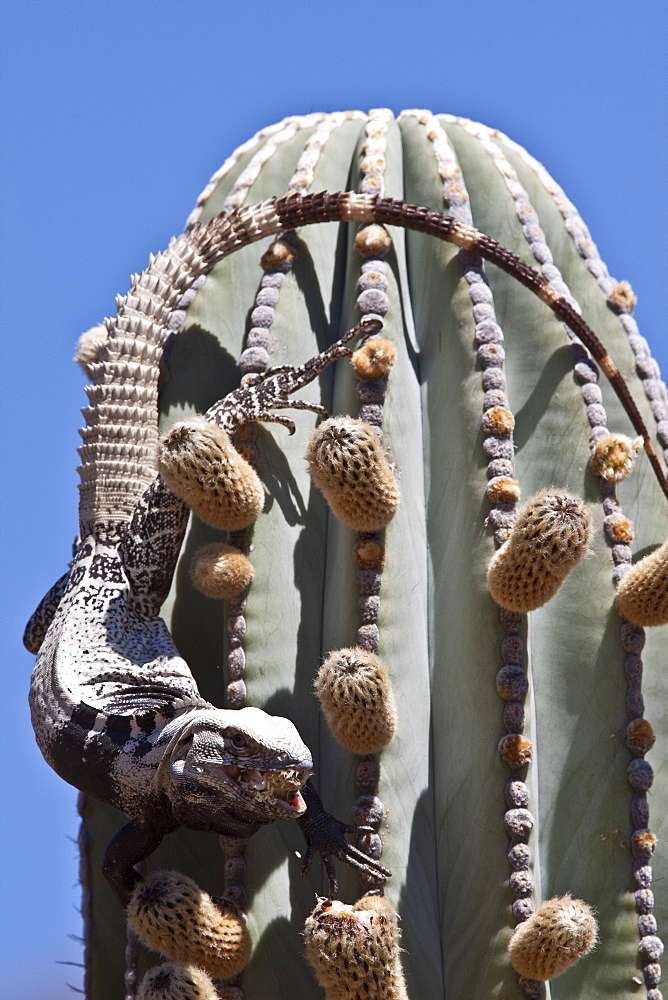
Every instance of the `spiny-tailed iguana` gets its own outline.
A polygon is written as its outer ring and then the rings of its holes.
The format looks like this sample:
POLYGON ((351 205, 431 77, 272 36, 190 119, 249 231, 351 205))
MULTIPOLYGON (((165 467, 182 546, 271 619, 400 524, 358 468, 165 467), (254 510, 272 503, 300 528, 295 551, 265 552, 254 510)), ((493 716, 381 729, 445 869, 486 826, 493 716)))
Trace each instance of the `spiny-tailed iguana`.
MULTIPOLYGON (((106 321, 107 340, 92 371, 80 472, 80 535, 70 572, 47 594, 28 624, 24 642, 38 657, 32 680, 30 701, 37 740, 47 761, 67 782, 122 809, 131 820, 109 844, 103 869, 124 905, 140 877, 133 866, 155 850, 164 835, 179 825, 245 838, 267 823, 292 816, 298 818, 307 838, 306 867, 314 850, 320 850, 332 879, 331 853, 376 876, 390 873, 346 842, 346 827, 325 813, 307 779, 312 769, 311 755, 291 723, 255 709, 219 710, 202 699, 191 673, 158 613, 169 589, 189 513, 156 474, 159 368, 172 309, 197 277, 243 245, 309 224, 335 220, 387 224, 426 232, 497 264, 535 292, 576 334, 602 366, 640 435, 666 497, 668 486, 645 426, 623 379, 591 329, 547 280, 494 240, 439 213, 391 199, 351 193, 293 195, 220 216, 175 239, 132 284, 129 294, 118 300, 118 316, 106 321)), ((240 387, 211 408, 206 417, 231 432, 242 423, 259 419, 291 423, 272 410, 283 407, 322 409, 287 397, 347 351, 344 344, 354 332, 299 368, 282 368, 246 378, 240 387)))

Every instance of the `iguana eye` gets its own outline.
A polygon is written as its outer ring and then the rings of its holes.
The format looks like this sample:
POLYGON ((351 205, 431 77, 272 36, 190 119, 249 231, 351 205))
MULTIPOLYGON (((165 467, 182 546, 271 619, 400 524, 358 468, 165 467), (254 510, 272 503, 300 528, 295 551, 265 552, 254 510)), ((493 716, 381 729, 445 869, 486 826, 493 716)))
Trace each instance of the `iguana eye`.
POLYGON ((242 733, 237 731, 229 734, 228 736, 228 740, 233 749, 238 750, 246 749, 248 745, 248 738, 242 733))

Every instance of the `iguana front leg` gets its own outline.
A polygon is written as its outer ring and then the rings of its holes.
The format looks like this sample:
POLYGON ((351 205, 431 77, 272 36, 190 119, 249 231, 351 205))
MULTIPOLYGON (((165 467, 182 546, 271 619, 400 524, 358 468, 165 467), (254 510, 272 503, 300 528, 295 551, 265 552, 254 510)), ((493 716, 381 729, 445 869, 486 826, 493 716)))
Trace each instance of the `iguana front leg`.
POLYGON ((331 898, 337 898, 338 884, 332 860, 332 855, 369 877, 385 879, 391 877, 391 871, 349 843, 344 834, 360 831, 358 826, 345 824, 326 812, 318 794, 309 779, 302 789, 302 795, 307 805, 307 810, 297 821, 303 832, 307 846, 302 863, 302 875, 309 871, 315 852, 320 853, 328 876, 331 898))

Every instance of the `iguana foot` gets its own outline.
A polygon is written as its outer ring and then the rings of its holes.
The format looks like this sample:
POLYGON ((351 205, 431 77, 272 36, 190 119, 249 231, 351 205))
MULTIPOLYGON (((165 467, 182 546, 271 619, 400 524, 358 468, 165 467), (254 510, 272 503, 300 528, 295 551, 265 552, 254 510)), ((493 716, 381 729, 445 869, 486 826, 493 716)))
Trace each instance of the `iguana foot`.
POLYGON ((338 890, 338 883, 332 858, 336 857, 365 875, 375 879, 385 879, 391 877, 391 871, 349 843, 345 835, 360 831, 357 826, 345 824, 326 812, 316 791, 309 780, 302 789, 302 794, 307 804, 307 810, 298 822, 303 831, 307 846, 302 863, 302 874, 309 872, 315 852, 320 853, 329 881, 330 897, 335 898, 338 890))

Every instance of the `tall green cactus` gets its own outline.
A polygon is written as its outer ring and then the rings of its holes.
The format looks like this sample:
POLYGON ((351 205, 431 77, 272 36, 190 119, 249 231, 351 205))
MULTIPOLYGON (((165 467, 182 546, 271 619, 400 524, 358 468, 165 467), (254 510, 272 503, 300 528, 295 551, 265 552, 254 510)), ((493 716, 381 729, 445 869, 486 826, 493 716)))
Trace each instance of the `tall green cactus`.
MULTIPOLYGON (((638 924, 631 838, 640 804, 632 821, 626 725, 642 712, 638 689, 641 630, 623 626, 614 604, 617 564, 636 558, 662 542, 666 533, 665 501, 644 455, 616 493, 593 475, 588 456, 599 427, 630 435, 630 423, 617 398, 545 305, 507 275, 427 236, 395 229, 375 295, 357 288, 365 258, 353 248, 354 228, 325 223, 296 233, 294 263, 273 267, 259 262, 270 241, 245 248, 222 262, 176 315, 161 403, 163 426, 210 405, 238 384, 240 355, 252 369, 268 346, 271 364, 301 363, 360 320, 360 310, 384 313, 384 334, 398 349, 382 408, 384 438, 398 469, 402 502, 385 535, 377 650, 391 673, 398 707, 398 732, 379 758, 383 861, 394 872, 385 892, 401 914, 403 958, 410 998, 515 999, 523 995, 506 950, 526 889, 510 884, 504 789, 512 773, 528 786, 534 903, 569 892, 596 907, 601 932, 597 950, 546 988, 548 997, 627 998, 645 995, 640 938, 651 938, 652 920, 638 924), (489 473, 517 479, 524 499, 550 485, 577 493, 589 503, 596 523, 591 553, 548 604, 526 616, 502 615, 486 589, 486 568, 512 520, 514 494, 489 488, 489 473), (513 773, 496 748, 508 729, 495 677, 501 666, 519 661, 529 677, 524 734, 533 744, 532 763, 513 773), (489 417, 495 405, 514 414, 512 438, 489 417)), ((537 162, 503 135, 467 120, 413 110, 397 117, 378 111, 292 118, 259 134, 228 161, 201 195, 193 217, 205 221, 223 210, 293 191, 360 189, 428 206, 470 222, 514 251, 572 296, 628 380, 646 424, 666 446, 666 398, 618 285, 610 278, 577 212, 537 162)), ((291 718, 314 753, 317 783, 327 810, 348 821, 356 795, 356 759, 329 736, 313 691, 314 674, 328 652, 357 644, 360 624, 353 531, 337 521, 310 480, 304 457, 314 415, 297 412, 294 437, 276 425, 260 427, 254 447, 268 501, 252 532, 253 579, 245 606, 231 601, 232 615, 245 617, 246 702, 291 718)), ((325 885, 318 866, 303 880, 296 855, 303 845, 295 824, 280 823, 257 834, 246 847, 245 903, 255 950, 242 982, 248 1000, 308 1000, 322 995, 303 956, 303 922, 325 885)), ((164 615, 206 698, 225 704, 228 678, 230 608, 196 592, 187 566, 200 545, 225 537, 194 518, 164 615)), ((126 959, 124 916, 98 872, 102 851, 123 819, 89 798, 82 805, 90 998, 120 998, 126 959)), ((665 709, 666 629, 648 629, 642 654, 645 715, 656 732, 650 825, 659 838, 652 864, 660 877, 666 866, 668 728, 665 709)), ((215 836, 178 831, 151 858, 151 867, 180 870, 214 893, 224 889, 224 856, 215 836)), ((321 400, 332 414, 358 414, 357 378, 344 360, 321 379, 321 400)), ((353 902, 364 890, 354 873, 341 872, 340 898, 353 902)), ((654 912, 660 932, 668 915, 666 880, 656 884, 654 912)), ((649 917, 647 893, 637 903, 649 917)))

